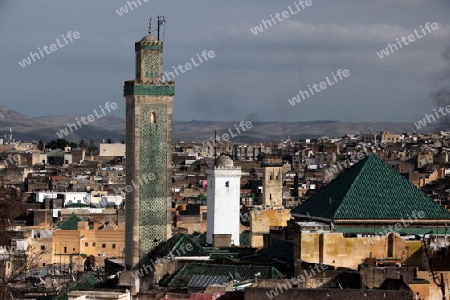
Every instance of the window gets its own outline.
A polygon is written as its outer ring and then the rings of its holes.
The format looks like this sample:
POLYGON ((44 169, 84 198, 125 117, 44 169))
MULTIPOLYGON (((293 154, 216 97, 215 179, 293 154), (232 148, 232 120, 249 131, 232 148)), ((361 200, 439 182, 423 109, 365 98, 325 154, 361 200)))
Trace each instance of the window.
POLYGON ((272 200, 272 194, 270 194, 270 200, 272 200))
POLYGON ((154 124, 155 122, 156 124, 156 113, 155 111, 151 111, 150 116, 150 123, 154 124))
POLYGON ((95 241, 94 243, 93 241, 92 246, 95 247, 96 245, 95 241))
POLYGON ((67 253, 67 247, 64 247, 64 253, 67 253))
POLYGON ((85 247, 88 247, 88 243, 85 243, 85 247))
POLYGON ((45 246, 43 245, 41 245, 40 249, 43 250, 45 250, 45 246))
POLYGON ((106 244, 102 244, 102 248, 106 248, 106 244))
POLYGON ((228 187, 229 187, 229 181, 226 181, 225 186, 228 187))
POLYGON ((112 244, 112 249, 115 249, 116 247, 116 245, 114 244, 112 244))

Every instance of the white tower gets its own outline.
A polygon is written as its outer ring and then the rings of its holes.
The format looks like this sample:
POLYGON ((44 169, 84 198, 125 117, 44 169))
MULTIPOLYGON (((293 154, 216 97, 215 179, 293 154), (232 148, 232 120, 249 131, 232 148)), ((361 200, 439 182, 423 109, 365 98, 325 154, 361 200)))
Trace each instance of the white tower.
POLYGON ((218 158, 214 166, 206 170, 208 183, 207 204, 207 244, 213 244, 213 235, 224 234, 231 234, 231 243, 239 247, 240 221, 240 186, 241 168, 237 166, 233 166, 233 161, 227 156, 222 155, 218 158))

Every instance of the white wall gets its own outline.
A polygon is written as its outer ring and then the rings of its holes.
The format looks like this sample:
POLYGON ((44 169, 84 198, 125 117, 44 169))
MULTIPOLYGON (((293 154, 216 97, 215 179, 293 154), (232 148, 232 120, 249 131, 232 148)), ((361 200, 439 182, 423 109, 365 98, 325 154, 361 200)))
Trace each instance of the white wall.
POLYGON ((232 234, 232 243, 237 246, 239 245, 240 221, 240 185, 241 169, 236 167, 226 168, 215 167, 217 168, 205 170, 208 177, 207 216, 207 243, 212 245, 213 238, 212 240, 213 234, 232 234), (226 184, 227 180, 229 184, 227 188, 226 184))
POLYGON ((99 147, 99 156, 125 156, 125 144, 121 144, 117 143, 113 144, 105 144, 101 143, 99 147))

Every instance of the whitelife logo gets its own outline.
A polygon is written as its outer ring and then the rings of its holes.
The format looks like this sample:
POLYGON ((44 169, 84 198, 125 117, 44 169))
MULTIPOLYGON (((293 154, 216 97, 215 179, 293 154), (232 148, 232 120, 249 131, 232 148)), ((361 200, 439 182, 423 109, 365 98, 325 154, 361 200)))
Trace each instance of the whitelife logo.
POLYGON ((340 68, 337 72, 336 76, 332 71, 332 77, 333 75, 334 82, 330 81, 330 80, 327 75, 326 78, 325 76, 326 81, 321 82, 318 84, 313 83, 312 88, 309 84, 308 87, 310 93, 307 92, 309 91, 304 91, 300 90, 298 94, 292 98, 287 100, 293 107, 296 103, 300 103, 303 100, 310 97, 310 96, 314 95, 314 93, 313 88, 317 93, 321 91, 321 90, 325 90, 328 87, 333 85, 340 81, 335 77, 338 76, 341 81, 345 78, 349 76, 350 76, 350 71, 346 69, 342 71, 340 68), (319 87, 320 89, 317 88, 319 87))
MULTIPOLYGON (((239 126, 243 132, 252 128, 253 126, 252 122, 250 121, 241 121, 239 125, 234 124, 235 129, 237 134, 233 134, 233 132, 232 128, 229 128, 228 131, 231 134, 225 133, 224 133, 215 137, 210 137, 211 141, 204 143, 202 143, 204 148, 205 147, 209 147, 211 148, 215 147, 219 143, 228 142, 231 138, 235 137, 242 132, 239 130, 239 126), (222 137, 222 142, 221 140, 222 137)), ((201 152, 202 150, 203 149, 198 147, 194 150, 197 152, 201 152)))
POLYGON ((421 119, 423 120, 418 120, 418 122, 414 124, 418 131, 420 128, 427 126, 427 122, 428 123, 436 122, 437 118, 439 121, 440 117, 440 114, 439 116, 438 111, 440 112, 442 116, 446 116, 449 112, 450 114, 450 105, 447 105, 444 109, 443 107, 439 107, 439 108, 436 112, 436 109, 434 109, 434 115, 432 114, 425 114, 425 118, 421 119), (444 111, 445 108, 445 112, 444 111))
POLYGON ((63 33, 62 37, 64 41, 62 44, 58 37, 56 40, 56 44, 54 43, 49 46, 44 45, 42 50, 39 46, 38 48, 38 52, 40 53, 36 53, 30 52, 29 56, 21 61, 18 62, 21 67, 24 68, 32 63, 37 61, 44 57, 44 52, 48 55, 69 44, 69 39, 71 43, 75 40, 79 39, 81 37, 79 32, 77 31, 73 32, 69 31, 66 37, 63 33))
POLYGON ((87 125, 93 122, 97 119, 95 118, 100 118, 104 116, 108 113, 111 113, 111 110, 115 110, 119 107, 118 106, 116 102, 109 103, 111 102, 106 102, 103 108, 100 104, 100 107, 102 114, 98 114, 97 110, 95 109, 94 108, 93 114, 89 114, 88 116, 84 117, 85 116, 80 117, 80 120, 77 119, 79 118, 75 118, 77 124, 73 123, 67 123, 67 126, 63 129, 62 129, 58 132, 56 132, 57 138, 61 139, 66 136, 69 135, 69 129, 71 134, 72 133, 77 130, 81 128, 83 125, 87 125), (108 110, 107 111, 106 113, 104 109, 108 110), (82 122, 83 124, 79 123, 82 122))
POLYGON ((168 81, 175 79, 175 77, 179 76, 181 75, 178 71, 178 70, 183 74, 190 70, 194 67, 198 67, 199 66, 210 59, 214 58, 215 54, 213 50, 203 50, 202 54, 197 53, 197 62, 195 58, 191 57, 191 60, 189 60, 193 63, 188 62, 183 65, 179 64, 177 67, 173 66, 172 66, 174 73, 175 71, 176 76, 175 76, 173 72, 169 71, 165 71, 163 76, 162 77, 161 82, 168 81))
POLYGON ((123 6, 118 9, 116 9, 116 13, 120 16, 121 16, 127 13, 135 8, 138 8, 138 6, 142 6, 144 4, 141 2, 147 3, 150 0, 142 0, 136 0, 136 1, 127 1, 127 4, 123 6), (137 3, 135 2, 137 1, 137 3), (134 5, 134 8, 133 7, 134 5))
POLYGON ((271 16, 270 14, 270 20, 261 20, 262 23, 255 27, 250 29, 253 34, 256 35, 263 32, 264 30, 277 24, 276 18, 277 19, 279 23, 280 22, 298 13, 303 10, 312 5, 312 0, 307 0, 305 1, 301 0, 293 3, 296 9, 292 9, 292 6, 288 6, 288 10, 284 11, 280 14, 281 13, 276 13, 274 18, 272 14, 271 16))
MULTIPOLYGON (((406 37, 402 36, 400 40, 396 38, 397 43, 401 50, 402 46, 402 42, 405 46, 415 41, 427 35, 427 32, 431 34, 431 28, 432 30, 436 30, 439 28, 437 23, 435 22, 430 24, 428 21, 425 25, 426 30, 420 25, 421 30, 423 34, 424 35, 420 35, 418 31, 414 29, 414 34, 409 34, 407 38, 406 37), (405 41, 407 39, 409 42, 405 41)), ((383 58, 387 56, 395 51, 398 51, 399 49, 395 43, 392 44, 388 43, 386 48, 383 49, 375 53, 380 57, 378 58, 383 58)))

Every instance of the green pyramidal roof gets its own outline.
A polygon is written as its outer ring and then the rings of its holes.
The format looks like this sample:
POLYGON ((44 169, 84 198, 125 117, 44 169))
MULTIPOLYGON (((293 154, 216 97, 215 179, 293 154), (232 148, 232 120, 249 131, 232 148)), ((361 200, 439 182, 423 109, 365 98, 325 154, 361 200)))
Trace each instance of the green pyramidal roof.
POLYGON ((78 228, 78 222, 82 221, 83 220, 74 214, 76 213, 72 213, 72 214, 68 219, 61 223, 60 228, 62 230, 77 230, 78 228))
POLYGON ((429 220, 450 219, 450 214, 439 204, 434 201, 399 173, 388 165, 377 156, 372 154, 368 156, 340 175, 310 198, 292 210, 291 215, 308 215, 312 218, 321 218, 334 220, 345 219, 368 219, 372 220, 393 219, 403 219, 407 220, 410 215, 413 219, 412 213, 423 211, 425 215, 422 219, 429 220))
POLYGON ((176 256, 182 257, 199 256, 209 256, 208 252, 203 249, 196 241, 195 239, 185 234, 177 233, 168 240, 160 244, 152 251, 151 255, 155 257, 159 257, 168 255, 172 253, 176 256))

